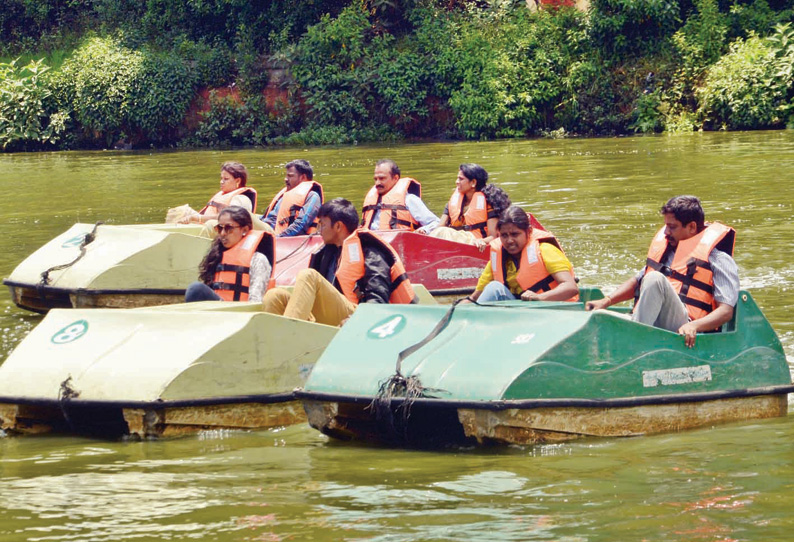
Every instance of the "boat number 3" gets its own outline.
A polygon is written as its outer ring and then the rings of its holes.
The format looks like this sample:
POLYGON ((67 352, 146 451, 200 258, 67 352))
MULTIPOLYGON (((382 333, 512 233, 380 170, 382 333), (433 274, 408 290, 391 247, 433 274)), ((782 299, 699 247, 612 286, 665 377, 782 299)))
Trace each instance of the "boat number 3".
POLYGON ((55 344, 65 344, 76 340, 83 336, 88 331, 88 323, 84 320, 79 320, 68 325, 54 334, 51 339, 51 342, 55 344))
POLYGON ((377 323, 368 331, 368 335, 370 338, 383 339, 391 336, 402 330, 405 326, 406 320, 402 315, 391 317, 377 323))
POLYGON ((69 239, 62 244, 62 248, 69 248, 76 247, 80 246, 86 237, 86 233, 82 233, 69 239))

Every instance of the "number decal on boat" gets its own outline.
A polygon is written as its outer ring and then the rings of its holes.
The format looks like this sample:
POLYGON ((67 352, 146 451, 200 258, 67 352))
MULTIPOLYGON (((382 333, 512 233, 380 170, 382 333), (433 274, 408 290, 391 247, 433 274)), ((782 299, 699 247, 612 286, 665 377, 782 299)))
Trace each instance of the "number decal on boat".
POLYGON ((391 336, 399 332, 405 326, 406 320, 402 315, 398 315, 386 319, 379 322, 368 331, 368 335, 370 338, 383 339, 391 336))
POLYGON ((524 344, 528 343, 535 337, 535 333, 530 333, 528 334, 521 334, 516 336, 511 342, 511 344, 524 344))
POLYGON ((87 234, 82 233, 64 242, 61 246, 63 248, 70 248, 80 246, 87 234))
POLYGON ((55 344, 64 344, 75 341, 84 335, 88 329, 88 323, 84 320, 79 320, 68 325, 53 335, 50 341, 55 344))

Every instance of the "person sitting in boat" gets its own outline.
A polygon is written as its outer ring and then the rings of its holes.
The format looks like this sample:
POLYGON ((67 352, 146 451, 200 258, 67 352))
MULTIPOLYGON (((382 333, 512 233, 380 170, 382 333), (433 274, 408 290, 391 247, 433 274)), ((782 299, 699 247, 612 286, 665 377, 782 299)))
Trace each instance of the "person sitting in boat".
POLYGON ((645 267, 603 299, 587 302, 586 310, 602 309, 637 296, 632 316, 634 321, 683 334, 687 347, 694 347, 697 332, 713 331, 732 319, 739 292, 738 268, 732 257, 736 231, 720 223, 706 224, 704 213, 699 199, 693 196, 678 196, 670 199, 660 210, 665 224, 653 238, 648 253, 645 267))
POLYGON ((511 203, 507 192, 492 184, 487 184, 488 172, 478 164, 461 164, 456 181, 456 188, 445 208, 438 227, 429 234, 434 237, 478 246, 482 252, 491 241, 497 238, 496 224, 500 215, 511 203))
POLYGON ((250 211, 238 206, 228 206, 220 212, 216 226, 217 236, 199 267, 199 281, 189 285, 186 291, 185 302, 212 300, 241 301, 261 301, 268 288, 273 286, 275 246, 275 239, 272 233, 266 231, 253 229, 250 211))
POLYGON ((244 165, 238 162, 226 162, 221 166, 220 181, 220 190, 214 195, 203 209, 196 211, 188 207, 183 215, 177 222, 182 223, 204 223, 212 219, 216 219, 221 211, 229 206, 239 206, 250 212, 255 212, 257 201, 257 191, 251 187, 246 186, 248 174, 244 165))
POLYGON ((578 301, 578 286, 575 279, 573 268, 553 235, 541 229, 532 227, 529 215, 520 207, 513 205, 505 210, 497 221, 496 228, 500 237, 491 242, 491 258, 481 275, 474 293, 466 299, 482 303, 494 301, 520 299, 526 301, 578 301))
POLYGON ((390 245, 373 233, 363 229, 357 229, 358 215, 353 204, 341 197, 322 204, 319 213, 319 232, 325 244, 310 259, 309 268, 299 272, 292 292, 281 288, 270 290, 264 295, 263 308, 265 312, 336 326, 341 325, 353 312, 359 303, 417 303, 418 301, 399 256, 390 245))
POLYGON ((374 185, 369 191, 363 204, 361 225, 366 229, 373 230, 402 230, 415 231, 419 233, 428 233, 437 227, 439 220, 437 216, 429 210, 421 199, 421 184, 413 178, 405 177, 400 178, 401 170, 393 160, 384 159, 376 163, 374 175, 374 185))
POLYGON ((313 180, 313 169, 308 161, 300 159, 287 163, 285 167, 285 186, 272 200, 266 212, 261 218, 265 223, 273 228, 278 237, 287 237, 316 233, 317 221, 317 214, 323 202, 323 190, 321 185, 313 180))

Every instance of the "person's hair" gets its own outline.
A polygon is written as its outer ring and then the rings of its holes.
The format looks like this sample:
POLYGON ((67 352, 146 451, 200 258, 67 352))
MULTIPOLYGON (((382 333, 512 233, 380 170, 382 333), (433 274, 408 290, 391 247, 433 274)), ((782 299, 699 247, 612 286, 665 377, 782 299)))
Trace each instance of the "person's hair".
POLYGON ((225 171, 232 175, 235 179, 240 179, 240 187, 246 186, 248 175, 247 170, 243 164, 238 162, 228 161, 223 163, 221 167, 221 171, 225 171))
POLYGON ((488 204, 492 207, 497 216, 501 215, 505 210, 511 206, 511 201, 509 196, 502 188, 491 183, 485 186, 482 191, 488 204))
POLYGON ((313 180, 313 169, 309 161, 302 159, 297 159, 289 162, 285 165, 285 169, 292 167, 297 171, 299 175, 305 175, 308 180, 313 180))
POLYGON ((684 226, 695 221, 698 232, 704 228, 705 216, 699 199, 694 196, 683 195, 671 198, 660 210, 661 214, 673 214, 676 219, 684 226))
POLYGON ((500 230, 504 225, 512 224, 522 230, 529 232, 532 228, 528 213, 520 207, 515 205, 510 205, 499 217, 497 224, 497 230, 500 230))
POLYGON ((328 217, 332 225, 340 221, 351 233, 357 229, 358 225, 358 214, 354 205, 346 199, 342 198, 336 198, 321 205, 318 215, 318 218, 328 217))
MULTIPOLYGON (((221 262, 226 249, 221 242, 219 237, 216 237, 210 247, 209 251, 199 265, 199 280, 205 284, 209 285, 213 284, 216 268, 221 262)), ((248 226, 251 229, 253 224, 251 215, 245 208, 238 206, 230 206, 223 209, 218 215, 218 219, 227 214, 231 220, 242 227, 248 226)))
POLYGON ((488 173, 482 166, 472 163, 464 163, 459 166, 459 169, 465 177, 471 180, 475 180, 476 184, 475 188, 477 191, 481 191, 485 188, 488 178, 488 173))
POLYGON ((384 164, 389 166, 390 172, 392 176, 397 176, 399 177, 401 173, 400 169, 394 161, 390 159, 383 159, 376 162, 376 167, 384 164))

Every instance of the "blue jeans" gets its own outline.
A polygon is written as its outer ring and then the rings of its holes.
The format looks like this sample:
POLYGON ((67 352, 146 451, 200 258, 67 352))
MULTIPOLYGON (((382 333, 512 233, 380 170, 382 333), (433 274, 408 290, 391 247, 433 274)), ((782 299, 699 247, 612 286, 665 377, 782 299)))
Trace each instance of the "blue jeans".
POLYGON ((197 281, 192 283, 187 287, 185 297, 185 302, 193 302, 215 300, 222 300, 210 287, 203 283, 197 281))
POLYGON ((491 281, 483 290, 477 301, 479 303, 486 303, 495 301, 512 300, 518 299, 509 289, 507 286, 500 282, 496 281, 491 281))

